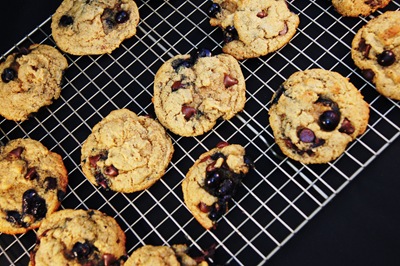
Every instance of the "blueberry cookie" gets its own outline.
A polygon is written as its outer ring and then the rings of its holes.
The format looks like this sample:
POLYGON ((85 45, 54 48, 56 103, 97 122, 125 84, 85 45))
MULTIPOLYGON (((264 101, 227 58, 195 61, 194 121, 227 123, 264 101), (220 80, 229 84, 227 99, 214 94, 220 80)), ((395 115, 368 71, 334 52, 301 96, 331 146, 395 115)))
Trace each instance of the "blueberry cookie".
POLYGON ((228 204, 240 185, 242 180, 253 166, 251 160, 246 156, 244 148, 240 145, 221 142, 214 149, 202 154, 199 158, 189 170, 185 178, 182 183, 184 202, 195 218, 204 228, 209 229, 213 228, 219 218, 227 212, 228 208, 228 204))
POLYGON ((148 188, 163 176, 168 165, 172 157, 174 151, 171 139, 166 133, 163 127, 153 119, 146 116, 139 116, 127 109, 114 110, 106 117, 93 127, 92 132, 82 146, 81 163, 84 174, 90 182, 101 187, 115 191, 130 193, 148 188))
POLYGON ((378 92, 385 96, 396 100, 400 100, 400 27, 399 23, 400 19, 400 11, 388 11, 371 20, 358 31, 353 40, 351 54, 355 63, 361 70, 364 77, 368 80, 374 83, 378 92))
POLYGON ((43 219, 58 209, 61 201, 65 194, 68 180, 67 172, 63 163, 61 156, 50 151, 39 142, 31 139, 17 139, 9 141, 5 146, 0 146, 0 232, 8 234, 18 234, 27 232, 29 230, 39 227, 43 219))
POLYGON ((41 107, 49 105, 60 96, 61 89, 60 84, 62 80, 64 70, 68 67, 67 61, 61 53, 53 47, 46 45, 33 44, 28 48, 22 48, 19 52, 9 55, 4 62, 0 63, 0 72, 1 76, 0 87, 0 101, 2 104, 0 110, 0 115, 9 120, 19 121, 23 121, 27 119, 31 113, 37 112, 41 107))
POLYGON ((332 0, 332 4, 336 11, 342 15, 343 16, 352 17, 363 16, 367 16, 374 12, 380 8, 383 8, 389 4, 391 0, 332 0))
POLYGON ((162 246, 158 246, 146 245, 139 248, 133 252, 124 265, 127 266, 185 266, 195 266, 197 265, 206 266, 209 264, 205 261, 201 261, 199 262, 187 255, 187 249, 186 245, 180 244, 178 245, 173 245, 172 247, 162 246))
POLYGON ((178 55, 170 59, 163 64, 155 75, 153 105, 154 103, 155 112, 160 123, 174 133, 183 136, 195 136, 200 135, 212 129, 219 118, 226 120, 230 119, 243 109, 246 101, 245 89, 245 81, 239 64, 236 59, 229 55, 223 54, 212 56, 209 50, 204 49, 199 51, 196 55, 178 55))
POLYGON ((282 47, 289 42, 296 32, 299 22, 299 17, 290 11, 285 0, 213 0, 213 3, 207 11, 211 18, 210 21, 211 26, 217 26, 222 29, 224 38, 223 52, 231 55, 239 60, 249 58, 259 57, 275 51, 282 47))
POLYGON ((120 45, 124 40, 133 36, 136 34, 136 28, 139 21, 139 13, 136 3, 132 0, 111 0, 107 1, 95 0, 64 0, 56 11, 52 18, 51 28, 53 38, 61 50, 74 55, 90 55, 110 53, 120 45))
POLYGON ((276 142, 284 154, 293 159, 306 164, 326 163, 339 157, 345 150, 349 142, 353 141, 356 137, 364 133, 367 127, 369 116, 369 107, 358 90, 345 78, 338 73, 320 69, 312 69, 294 73, 284 82, 274 95, 272 99, 272 105, 269 111, 269 120, 276 142))
POLYGON ((115 219, 97 210, 77 210, 65 209, 55 213, 45 219, 37 232, 37 240, 36 245, 31 253, 29 266, 54 265, 114 265, 112 266, 122 265, 126 259, 125 244, 125 235, 115 219))

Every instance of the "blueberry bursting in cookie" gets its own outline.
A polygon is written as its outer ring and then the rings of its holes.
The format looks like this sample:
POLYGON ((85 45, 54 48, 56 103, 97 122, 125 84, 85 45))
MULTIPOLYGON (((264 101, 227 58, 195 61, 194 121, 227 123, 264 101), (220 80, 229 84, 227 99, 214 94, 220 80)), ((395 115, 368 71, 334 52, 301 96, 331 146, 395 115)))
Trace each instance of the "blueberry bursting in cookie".
POLYGON ((246 90, 244 77, 238 62, 234 57, 224 54, 213 56, 210 51, 206 49, 202 49, 193 55, 179 55, 175 56, 164 63, 157 72, 154 81, 154 92, 153 101, 155 112, 160 123, 174 133, 183 136, 196 136, 201 135, 213 128, 218 119, 229 120, 239 112, 243 110, 246 99, 246 90))
POLYGON ((213 2, 207 11, 210 17, 210 24, 221 28, 223 32, 223 52, 232 55, 238 60, 262 56, 275 51, 282 47, 289 42, 296 32, 299 22, 299 17, 290 11, 285 0, 213 0, 213 2))
POLYGON ((123 265, 126 259, 125 242, 125 235, 115 219, 97 210, 76 210, 67 209, 56 212, 45 219, 37 232, 37 240, 36 245, 31 253, 29 266, 60 265, 83 265, 88 266, 103 265, 118 266, 123 265))
POLYGON ((68 180, 67 172, 63 163, 61 156, 55 153, 51 152, 38 141, 30 139, 18 139, 8 142, 6 146, 0 148, 0 232, 10 234, 18 234, 27 232, 29 230, 39 227, 43 219, 58 209, 65 194, 68 180))
POLYGON ((307 164, 318 163, 326 163, 339 157, 345 150, 348 144, 358 136, 364 133, 367 127, 369 116, 369 107, 358 90, 345 78, 338 73, 320 69, 312 69, 298 72, 291 75, 274 94, 269 112, 270 123, 276 142, 284 154, 293 159, 307 164))
POLYGON ((0 103, 1 101, 0 115, 10 120, 19 121, 24 121, 33 113, 37 112, 41 107, 49 105, 53 102, 53 99, 58 99, 61 92, 61 85, 63 74, 68 65, 67 61, 63 55, 56 49, 48 45, 40 44, 34 44, 27 48, 22 48, 16 53, 10 54, 5 61, 0 64, 0 73, 1 77, 0 84, 0 103))
POLYGON ((228 204, 240 185, 242 180, 249 171, 254 166, 250 159, 245 154, 245 150, 242 146, 235 144, 230 145, 225 142, 217 144, 217 147, 201 155, 200 157, 189 170, 182 184, 183 195, 185 203, 195 218, 204 228, 209 229, 213 228, 219 218, 220 218, 228 211, 228 204))
POLYGON ((399 23, 400 17, 400 11, 388 11, 371 20, 358 31, 353 40, 351 54, 355 64, 362 70, 362 73, 365 78, 375 84, 377 91, 385 96, 400 101, 400 27, 399 23))
POLYGON ((75 55, 89 55, 110 53, 115 49, 126 39, 131 37, 136 34, 136 28, 139 21, 139 13, 136 3, 132 0, 111 0, 107 1, 93 0, 64 0, 56 11, 52 18, 51 29, 52 27, 52 35, 59 48, 68 53, 75 55))

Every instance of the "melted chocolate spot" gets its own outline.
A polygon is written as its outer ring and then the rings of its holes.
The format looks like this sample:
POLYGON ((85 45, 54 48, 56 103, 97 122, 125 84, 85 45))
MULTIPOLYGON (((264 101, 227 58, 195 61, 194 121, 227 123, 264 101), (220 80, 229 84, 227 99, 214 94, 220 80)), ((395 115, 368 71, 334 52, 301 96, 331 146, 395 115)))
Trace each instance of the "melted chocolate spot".
POLYGON ((232 86, 238 84, 238 80, 235 78, 234 78, 227 74, 224 74, 224 79, 223 81, 225 88, 231 87, 232 86))

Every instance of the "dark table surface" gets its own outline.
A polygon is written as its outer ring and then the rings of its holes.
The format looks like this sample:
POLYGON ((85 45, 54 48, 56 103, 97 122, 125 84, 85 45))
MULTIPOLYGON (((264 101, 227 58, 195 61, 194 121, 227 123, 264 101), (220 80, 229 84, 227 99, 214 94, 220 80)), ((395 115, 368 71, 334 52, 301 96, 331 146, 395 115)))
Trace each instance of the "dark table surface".
MULTIPOLYGON (((267 265, 391 265, 400 265, 400 173, 399 157, 397 153, 400 149, 400 139, 397 139, 348 185, 303 228, 268 261, 267 265)), ((60 0, 46 1, 42 0, 32 1, 13 0, 2 6, 0 10, 0 25, 2 26, 0 46, 0 54, 3 54, 54 12, 60 3, 60 0)))

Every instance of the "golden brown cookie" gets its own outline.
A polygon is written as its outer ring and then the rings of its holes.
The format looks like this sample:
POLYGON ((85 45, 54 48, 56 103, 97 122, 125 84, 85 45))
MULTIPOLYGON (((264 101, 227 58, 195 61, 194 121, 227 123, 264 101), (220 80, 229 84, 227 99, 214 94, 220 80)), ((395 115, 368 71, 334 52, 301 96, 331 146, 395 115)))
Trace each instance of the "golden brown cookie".
POLYGON ((44 218, 57 210, 66 192, 68 180, 67 172, 63 163, 61 156, 50 151, 38 141, 30 139, 17 139, 9 141, 5 146, 0 146, 0 232, 10 234, 17 234, 24 233, 39 226, 44 218))
POLYGON ((363 99, 362 94, 345 78, 336 72, 320 69, 312 69, 298 72, 291 75, 274 94, 269 112, 269 120, 276 142, 284 154, 293 159, 308 164, 326 163, 339 157, 345 150, 348 144, 358 136, 364 133, 368 125, 369 113, 369 106, 363 99))
POLYGON ((136 34, 136 28, 139 21, 139 13, 136 3, 132 0, 111 0, 107 1, 95 0, 64 0, 58 8, 52 18, 51 28, 53 37, 59 48, 68 53, 75 55, 90 55, 110 53, 120 45, 124 40, 133 36, 136 34))
POLYGON ((64 70, 68 67, 67 61, 61 53, 53 47, 46 45, 33 44, 27 50, 26 48, 20 49, 20 52, 9 55, 4 62, 0 64, 0 72, 1 76, 0 85, 0 101, 2 104, 0 110, 0 115, 10 120, 21 121, 28 119, 29 115, 37 111, 44 106, 50 105, 54 99, 58 99, 61 91, 60 83, 61 83, 64 70))
POLYGON ((367 16, 371 14, 380 8, 383 8, 389 4, 391 0, 332 0, 332 4, 338 13, 339 13, 344 16, 351 17, 363 16, 367 16))
POLYGON ((37 243, 31 253, 30 262, 29 266, 60 265, 123 265, 126 258, 125 243, 125 235, 115 219, 97 210, 77 210, 65 209, 55 213, 45 219, 37 232, 37 243))
POLYGON ((358 31, 353 40, 351 54, 355 64, 362 70, 362 73, 365 78, 375 84, 377 91, 385 96, 396 100, 400 100, 400 26, 399 22, 400 18, 400 11, 388 11, 383 14, 371 20, 358 31))
POLYGON ((153 103, 157 117, 161 124, 174 133, 183 136, 194 136, 201 135, 213 128, 219 118, 229 120, 244 108, 246 97, 246 90, 244 77, 239 64, 236 59, 229 55, 223 54, 212 56, 209 50, 203 49, 196 55, 178 55, 165 62, 156 73, 154 84, 154 90, 153 103))
POLYGON ((163 127, 153 119, 146 116, 138 116, 127 108, 113 111, 97 124, 93 128, 92 132, 88 137, 82 146, 81 163, 83 172, 91 183, 116 191, 129 193, 145 189, 152 185, 163 176, 168 165, 172 157, 174 150, 171 139, 166 133, 163 127))
POLYGON ((182 183, 184 202, 195 218, 204 228, 209 229, 213 228, 219 218, 227 212, 228 208, 228 204, 232 197, 235 193, 243 178, 249 171, 253 164, 246 156, 245 149, 241 146, 237 144, 230 144, 221 142, 213 149, 201 155, 190 169, 182 183))
POLYGON ((296 32, 299 22, 299 16, 290 11, 285 0, 213 0, 213 3, 207 11, 211 18, 209 23, 213 26, 218 26, 223 30, 224 38, 223 52, 232 55, 238 60, 262 56, 275 51, 282 47, 289 42, 296 32))
POLYGON ((205 261, 198 262, 186 254, 187 246, 182 244, 177 245, 173 245, 172 247, 162 246, 158 246, 146 245, 139 248, 134 251, 128 259, 124 265, 127 266, 185 266, 206 266, 209 264, 205 261))

